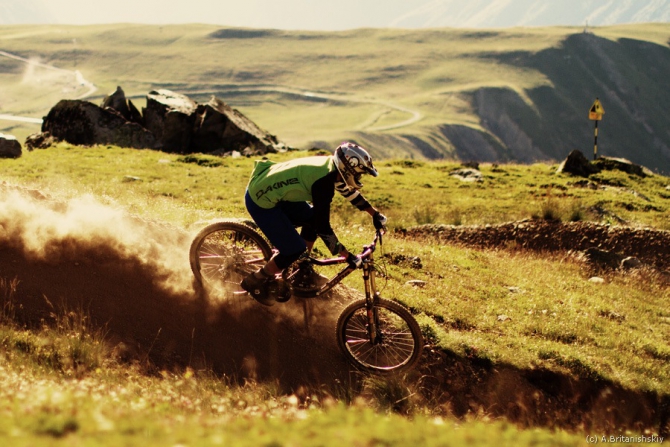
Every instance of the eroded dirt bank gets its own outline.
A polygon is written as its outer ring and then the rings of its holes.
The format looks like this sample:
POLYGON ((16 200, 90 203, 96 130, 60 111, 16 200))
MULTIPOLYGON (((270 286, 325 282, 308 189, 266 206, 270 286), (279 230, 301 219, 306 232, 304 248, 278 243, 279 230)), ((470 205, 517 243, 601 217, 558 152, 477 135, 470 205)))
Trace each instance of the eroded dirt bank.
POLYGON ((639 228, 612 226, 588 222, 566 222, 546 220, 526 220, 519 222, 513 222, 495 225, 477 226, 423 225, 400 231, 399 235, 412 238, 428 238, 444 243, 454 243, 477 248, 502 248, 552 252, 567 251, 582 251, 593 248, 609 251, 625 256, 633 256, 650 265, 662 270, 670 270, 670 231, 666 231, 647 228, 639 228))

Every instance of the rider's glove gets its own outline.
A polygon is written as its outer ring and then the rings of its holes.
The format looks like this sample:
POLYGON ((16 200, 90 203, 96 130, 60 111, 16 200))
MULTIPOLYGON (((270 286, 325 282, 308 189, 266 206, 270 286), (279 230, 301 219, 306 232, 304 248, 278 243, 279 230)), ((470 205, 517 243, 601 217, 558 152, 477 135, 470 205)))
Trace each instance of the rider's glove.
POLYGON ((373 218, 373 224, 376 230, 380 230, 384 228, 387 222, 387 217, 378 211, 374 213, 373 218))
POLYGON ((349 268, 356 269, 361 267, 363 261, 361 257, 350 253, 347 257, 347 262, 349 266, 349 268))

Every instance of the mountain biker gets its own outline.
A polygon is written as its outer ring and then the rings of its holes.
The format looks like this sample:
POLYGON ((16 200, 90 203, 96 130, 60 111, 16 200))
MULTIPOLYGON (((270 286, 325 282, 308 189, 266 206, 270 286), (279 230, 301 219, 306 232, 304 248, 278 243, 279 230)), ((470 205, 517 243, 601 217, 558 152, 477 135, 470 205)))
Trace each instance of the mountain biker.
POLYGON ((367 174, 377 177, 378 173, 368 152, 357 144, 346 142, 338 146, 332 156, 311 156, 278 163, 267 160, 257 161, 250 177, 245 196, 245 202, 248 212, 261 230, 278 251, 259 271, 250 274, 242 280, 241 287, 260 303, 268 306, 274 304, 279 287, 275 276, 311 250, 318 236, 323 240, 331 254, 345 257, 351 268, 361 267, 362 259, 347 250, 334 233, 330 223, 330 206, 336 190, 357 208, 371 215, 375 228, 380 229, 386 224, 387 218, 369 203, 359 191, 363 186, 360 181, 362 175, 367 174), (299 235, 295 227, 302 227, 299 235))

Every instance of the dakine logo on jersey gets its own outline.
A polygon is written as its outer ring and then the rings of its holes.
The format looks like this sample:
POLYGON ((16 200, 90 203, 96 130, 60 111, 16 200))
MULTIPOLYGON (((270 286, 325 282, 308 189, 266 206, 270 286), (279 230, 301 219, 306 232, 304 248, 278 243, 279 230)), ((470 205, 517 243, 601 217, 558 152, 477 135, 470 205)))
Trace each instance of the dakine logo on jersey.
POLYGON ((292 178, 287 180, 273 183, 266 188, 258 191, 256 194, 256 198, 259 199, 264 195, 274 190, 280 189, 285 186, 298 184, 299 182, 298 178, 292 178))

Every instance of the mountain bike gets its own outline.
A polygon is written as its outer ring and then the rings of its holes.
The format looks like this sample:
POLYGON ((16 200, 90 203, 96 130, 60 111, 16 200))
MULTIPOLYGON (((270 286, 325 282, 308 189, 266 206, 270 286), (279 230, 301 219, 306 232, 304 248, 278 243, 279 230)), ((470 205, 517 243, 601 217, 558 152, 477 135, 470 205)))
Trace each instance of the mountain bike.
MULTIPOLYGON (((365 298, 351 302, 339 315, 336 326, 336 336, 338 344, 348 361, 361 371, 382 374, 409 370, 418 362, 423 348, 423 338, 419 325, 407 308, 397 302, 381 298, 376 288, 375 276, 376 272, 373 254, 382 241, 383 231, 378 229, 372 242, 364 247, 360 255, 363 262, 361 268, 365 289, 365 298)), ((276 252, 251 221, 227 220, 213 223, 204 228, 195 236, 190 248, 190 263, 195 279, 207 289, 226 294, 239 295, 248 294, 238 285, 245 276, 263 266, 276 252)), ((345 278, 356 270, 344 257, 317 259, 311 255, 300 259, 286 269, 278 279, 287 285, 290 293, 283 297, 278 297, 278 301, 286 301, 292 297, 309 298, 322 296, 331 290, 345 278), (330 278, 316 275, 322 281, 314 280, 314 273, 327 266, 335 266, 339 271, 330 278), (338 265, 345 265, 340 271, 338 265)))

